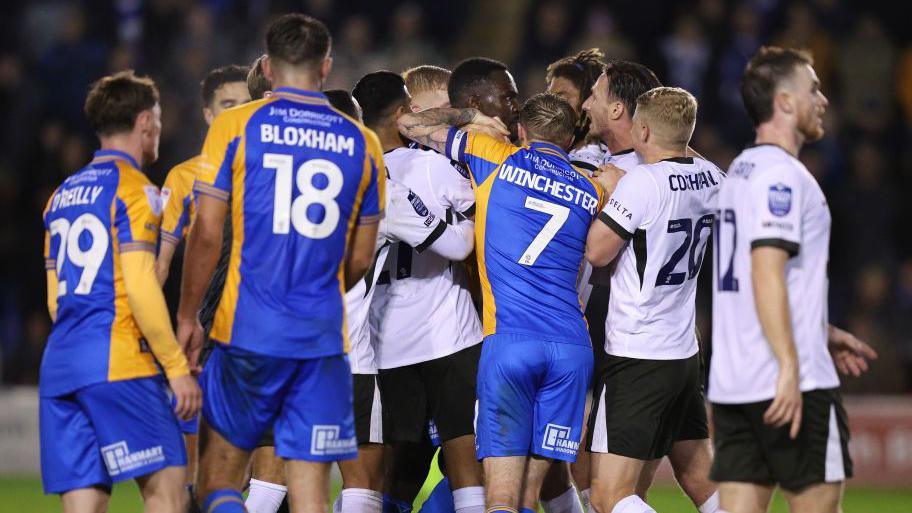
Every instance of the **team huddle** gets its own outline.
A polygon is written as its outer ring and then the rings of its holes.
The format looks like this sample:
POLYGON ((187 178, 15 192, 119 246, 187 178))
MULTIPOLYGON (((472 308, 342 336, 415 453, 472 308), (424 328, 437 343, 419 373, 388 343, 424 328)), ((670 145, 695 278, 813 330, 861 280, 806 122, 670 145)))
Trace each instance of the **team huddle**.
POLYGON ((84 112, 102 144, 91 162, 67 178, 50 198, 44 215, 48 305, 53 324, 40 373, 41 468, 45 492, 61 494, 64 512, 105 512, 113 483, 135 478, 149 512, 276 513, 287 496, 292 512, 326 512, 330 506, 330 469, 337 463, 343 482, 333 512, 410 512, 439 446, 443 479, 421 510, 447 512, 650 513, 646 497, 660 462, 667 457, 679 485, 699 512, 766 512, 774 489, 781 486, 792 511, 837 513, 852 465, 837 372, 858 376, 876 354, 857 338, 827 323, 830 214, 822 190, 797 157, 802 145, 823 137, 821 117, 827 104, 807 53, 765 46, 749 61, 740 91, 758 137, 724 172, 689 146, 697 120, 697 100, 684 89, 663 86, 648 67, 628 61, 606 61, 598 50, 583 51, 547 67, 547 90, 523 101, 506 64, 486 58, 469 58, 450 70, 424 64, 400 73, 367 73, 348 91, 321 88, 332 67, 331 37, 320 20, 293 13, 274 20, 265 37, 266 53, 250 67, 218 67, 201 82, 208 131, 200 154, 173 168, 160 192, 141 170, 158 159, 161 108, 155 82, 127 71, 101 78, 88 93, 84 112), (695 322, 697 283, 708 245, 712 244, 713 351, 709 374, 712 440, 703 386, 705 371, 695 322), (161 289, 185 241, 176 331, 161 289))

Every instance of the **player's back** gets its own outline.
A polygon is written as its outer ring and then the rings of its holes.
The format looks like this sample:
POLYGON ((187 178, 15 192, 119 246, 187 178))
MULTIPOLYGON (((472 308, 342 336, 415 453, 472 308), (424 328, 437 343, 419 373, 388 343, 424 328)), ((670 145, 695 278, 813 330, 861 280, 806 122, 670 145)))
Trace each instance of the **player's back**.
POLYGON ((482 284, 485 334, 528 334, 546 340, 589 345, 589 337, 576 287, 583 260, 588 230, 601 205, 600 190, 583 172, 571 165, 566 153, 554 144, 534 142, 529 147, 519 148, 477 187, 477 248, 482 284))
POLYGON ((87 385, 106 381, 154 375, 158 372, 150 352, 144 348, 140 332, 132 315, 124 285, 120 253, 133 250, 155 251, 160 211, 159 190, 139 171, 137 163, 123 152, 97 151, 92 162, 66 179, 50 198, 44 217, 47 241, 46 267, 56 270, 58 284, 56 317, 42 361, 41 376, 41 394, 50 396, 67 393, 87 385))
POLYGON ((343 308, 344 255, 355 224, 377 222, 383 199, 378 197, 378 170, 383 164, 376 136, 371 131, 332 108, 321 93, 279 87, 269 98, 228 110, 214 121, 203 151, 206 168, 196 186, 197 193, 231 200, 233 242, 225 288, 211 334, 215 340, 254 352, 284 357, 310 358, 342 353, 346 333, 343 308))
POLYGON ((622 179, 604 210, 608 225, 630 236, 630 243, 622 250, 612 277, 606 339, 606 352, 618 356, 645 359, 682 359, 694 355, 698 349, 694 330, 696 284, 706 245, 712 232, 715 203, 724 175, 714 164, 700 158, 680 157, 634 167, 622 179))

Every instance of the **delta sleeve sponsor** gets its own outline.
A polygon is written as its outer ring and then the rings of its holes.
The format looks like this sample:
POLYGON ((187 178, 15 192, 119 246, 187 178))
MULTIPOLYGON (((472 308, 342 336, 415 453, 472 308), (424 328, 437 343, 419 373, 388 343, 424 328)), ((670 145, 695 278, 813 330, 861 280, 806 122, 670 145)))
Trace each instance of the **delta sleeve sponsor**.
POLYGON ((749 200, 752 218, 749 228, 750 232, 748 236, 752 247, 767 246, 779 247, 789 252, 793 256, 798 253, 801 240, 801 202, 802 198, 801 175, 787 166, 781 166, 758 173, 752 173, 749 179, 749 200))
POLYGON ((656 184, 645 171, 636 168, 622 177, 615 190, 609 198, 602 211, 599 218, 622 236, 629 239, 636 230, 649 223, 649 211, 657 194, 656 184))

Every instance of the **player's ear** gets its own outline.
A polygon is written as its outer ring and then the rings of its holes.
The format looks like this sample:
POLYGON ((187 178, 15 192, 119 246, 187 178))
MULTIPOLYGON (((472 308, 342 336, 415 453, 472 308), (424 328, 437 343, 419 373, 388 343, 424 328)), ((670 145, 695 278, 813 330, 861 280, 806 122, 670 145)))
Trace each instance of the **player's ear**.
POLYGON ((480 110, 480 99, 478 95, 472 95, 468 96, 467 100, 467 104, 469 108, 472 108, 480 110))
POLYGON ((204 107, 203 110, 204 118, 207 124, 208 125, 212 125, 211 124, 215 117, 213 111, 208 107, 204 107))
POLYGON ((154 117, 152 109, 147 109, 140 112, 137 116, 134 128, 138 128, 140 132, 145 134, 153 129, 154 121, 154 117))
POLYGON ((526 146, 528 143, 528 133, 522 123, 518 123, 518 135, 522 146, 526 146))
POLYGON ((624 115, 625 111, 625 107, 623 102, 619 101, 613 101, 609 110, 610 115, 610 119, 614 120, 618 120, 624 115))
POLYGON ((274 81, 274 74, 271 59, 268 55, 263 58, 262 63, 262 69, 264 77, 268 80, 271 85, 274 81))
POLYGON ((775 94, 774 99, 774 110, 778 109, 784 113, 788 114, 792 114, 794 112, 793 99, 792 95, 784 91, 780 91, 775 94))
POLYGON ((333 63, 333 58, 330 56, 326 56, 323 60, 321 64, 320 73, 321 82, 325 81, 329 75, 331 71, 333 63))

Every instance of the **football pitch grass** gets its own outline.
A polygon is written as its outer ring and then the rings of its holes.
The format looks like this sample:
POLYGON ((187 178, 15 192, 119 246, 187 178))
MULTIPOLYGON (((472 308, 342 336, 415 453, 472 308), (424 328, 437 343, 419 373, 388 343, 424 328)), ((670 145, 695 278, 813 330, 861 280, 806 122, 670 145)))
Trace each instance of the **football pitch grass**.
MULTIPOLYGON (((46 496, 42 494, 40 478, 33 476, 2 476, 0 480, 0 513, 54 513, 62 511, 58 496, 46 496)), ((850 484, 845 494, 844 513, 912 513, 912 488, 901 490, 857 488, 850 484)), ((650 493, 648 502, 660 513, 696 512, 696 510, 678 488, 673 485, 663 484, 654 486, 650 493)), ((136 485, 131 481, 116 485, 111 498, 109 513, 141 513, 142 509, 140 496, 136 485)), ((440 478, 436 470, 429 477, 416 502, 414 511, 418 512, 421 504, 440 478)), ((787 513, 787 508, 781 495, 777 494, 771 509, 771 513, 787 513)), ((337 493, 340 483, 336 482, 333 486, 333 497, 337 493)))

